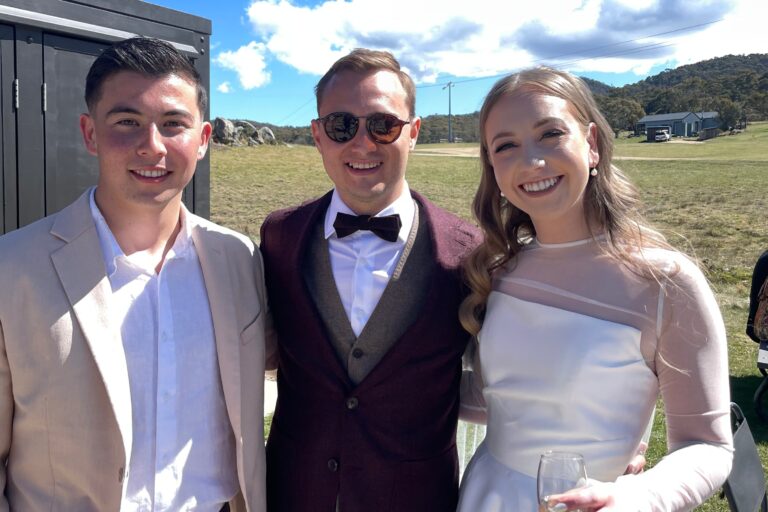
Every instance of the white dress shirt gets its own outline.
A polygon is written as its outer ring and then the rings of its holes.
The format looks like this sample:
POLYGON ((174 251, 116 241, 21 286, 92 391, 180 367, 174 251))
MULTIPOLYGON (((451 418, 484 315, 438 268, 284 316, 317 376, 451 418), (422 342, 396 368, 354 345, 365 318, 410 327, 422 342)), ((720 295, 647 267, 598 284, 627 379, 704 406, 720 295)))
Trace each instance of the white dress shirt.
POLYGON ((211 314, 201 268, 191 235, 188 213, 182 204, 181 216, 182 227, 158 274, 146 253, 124 254, 95 203, 93 190, 91 196, 91 212, 96 224, 107 273, 113 292, 110 308, 115 321, 120 325, 127 366, 131 396, 133 435, 132 449, 125 482, 126 493, 121 505, 121 512, 144 512, 177 511, 216 512, 238 492, 234 436, 227 416, 218 364, 211 314))
POLYGON ((402 224, 396 242, 388 242, 369 231, 359 231, 339 239, 333 226, 337 212, 356 215, 342 200, 335 189, 325 217, 325 236, 328 241, 331 265, 335 282, 344 308, 355 335, 359 336, 368 321, 380 299, 401 256, 412 226, 416 206, 410 194, 410 190, 406 183, 401 195, 391 204, 375 215, 377 217, 399 213, 402 224))

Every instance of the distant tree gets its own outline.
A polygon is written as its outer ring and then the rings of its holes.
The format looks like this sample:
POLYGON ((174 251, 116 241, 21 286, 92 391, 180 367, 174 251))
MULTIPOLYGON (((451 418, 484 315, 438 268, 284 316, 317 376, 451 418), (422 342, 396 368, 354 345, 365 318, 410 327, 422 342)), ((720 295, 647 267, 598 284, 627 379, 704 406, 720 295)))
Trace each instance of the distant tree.
POLYGON ((738 121, 743 118, 743 110, 739 104, 726 97, 720 97, 713 100, 714 110, 718 112, 721 122, 721 127, 724 131, 737 125, 738 121))
POLYGON ((682 93, 675 88, 662 88, 656 87, 654 91, 653 95, 649 101, 645 105, 645 111, 650 114, 654 114, 686 111, 691 108, 682 93))
MULTIPOLYGON (((423 117, 419 138, 419 142, 424 143, 437 143, 442 140, 447 141, 448 137, 448 115, 436 114, 423 117)), ((459 139, 464 142, 479 142, 478 113, 477 112, 470 114, 452 115, 452 131, 455 139, 459 139)))
POLYGON ((749 120, 763 120, 768 119, 768 93, 756 91, 749 97, 745 103, 745 114, 749 120))
POLYGON ((687 103, 689 105, 688 110, 703 110, 706 108, 702 105, 697 105, 697 103, 701 103, 707 96, 707 83, 702 77, 696 76, 695 76, 684 79, 677 87, 677 91, 682 98, 683 103, 687 103))
POLYGON ((616 89, 616 88, 603 83, 602 82, 585 77, 579 77, 584 81, 591 91, 595 96, 604 96, 611 95, 616 89))
POLYGON ((639 102, 634 99, 623 97, 597 96, 597 100, 599 107, 616 134, 621 130, 632 130, 637 121, 646 114, 639 102))

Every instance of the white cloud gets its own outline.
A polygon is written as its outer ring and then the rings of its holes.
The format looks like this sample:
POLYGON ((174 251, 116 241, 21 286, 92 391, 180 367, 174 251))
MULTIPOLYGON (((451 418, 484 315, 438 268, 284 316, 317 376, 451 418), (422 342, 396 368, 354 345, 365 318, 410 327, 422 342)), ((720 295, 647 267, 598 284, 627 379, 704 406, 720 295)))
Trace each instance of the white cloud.
POLYGON ((713 25, 694 37, 687 38, 686 45, 681 45, 676 55, 677 61, 681 64, 686 64, 724 55, 735 54, 764 53, 768 52, 768 45, 765 38, 765 21, 768 17, 768 5, 762 0, 742 0, 737 3, 732 11, 723 16, 723 21, 713 25))
POLYGON ((762 0, 722 0, 637 2, 633 0, 563 0, 520 2, 505 0, 475 0, 447 3, 443 0, 389 0, 385 5, 373 0, 322 0, 314 6, 297 6, 286 0, 254 0, 246 11, 259 42, 249 44, 263 65, 266 54, 302 72, 321 76, 337 58, 358 47, 390 50, 419 83, 433 82, 447 74, 464 77, 488 76, 543 63, 560 66, 573 71, 642 72, 656 65, 672 62, 686 63, 731 53, 765 52, 761 25, 768 14, 762 0), (723 19, 709 26, 704 23, 723 19), (678 31, 696 25, 703 26, 678 31))
POLYGON ((213 61, 224 68, 232 70, 237 73, 241 86, 247 90, 253 89, 268 84, 271 78, 271 73, 267 71, 266 56, 266 44, 253 41, 246 45, 234 51, 222 51, 213 61))
POLYGON ((217 92, 218 91, 225 94, 230 93, 232 90, 230 84, 231 83, 225 81, 225 82, 221 83, 217 88, 217 92))

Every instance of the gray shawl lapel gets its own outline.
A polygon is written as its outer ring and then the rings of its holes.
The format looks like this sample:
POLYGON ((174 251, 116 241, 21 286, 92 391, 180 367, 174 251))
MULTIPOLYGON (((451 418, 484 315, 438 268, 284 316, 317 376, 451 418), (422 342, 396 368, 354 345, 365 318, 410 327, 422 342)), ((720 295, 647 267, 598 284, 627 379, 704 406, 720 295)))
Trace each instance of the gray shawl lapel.
POLYGON ((357 385, 373 370, 419 316, 425 302, 434 264, 430 238, 424 217, 421 213, 418 231, 410 249, 406 246, 406 258, 399 276, 393 276, 360 336, 356 337, 344 310, 332 272, 327 241, 324 237, 322 218, 311 231, 304 268, 304 279, 323 322, 329 338, 344 369, 352 382, 357 385))

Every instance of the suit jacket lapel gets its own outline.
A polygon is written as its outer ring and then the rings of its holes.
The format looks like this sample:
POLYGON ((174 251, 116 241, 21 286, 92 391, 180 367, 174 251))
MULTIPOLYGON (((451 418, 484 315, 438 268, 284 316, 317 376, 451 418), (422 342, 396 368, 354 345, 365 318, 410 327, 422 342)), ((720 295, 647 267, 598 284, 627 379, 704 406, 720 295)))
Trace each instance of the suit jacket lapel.
POLYGON ((111 286, 106 274, 97 232, 90 213, 89 192, 86 192, 74 203, 59 213, 50 233, 63 240, 66 244, 51 254, 52 261, 100 373, 113 409, 122 438, 127 463, 130 459, 132 444, 132 409, 127 367, 119 326, 112 317, 109 305, 112 293, 111 286))
MULTIPOLYGON (((236 435, 240 435, 240 422, 241 384, 239 343, 240 337, 236 306, 232 300, 235 283, 232 283, 226 253, 222 251, 207 229, 198 224, 193 228, 192 236, 201 267, 211 312, 221 379, 228 414, 236 435)), ((191 221, 195 218, 188 213, 187 219, 191 221)))
POLYGON ((296 233, 296 242, 286 260, 295 268, 300 269, 297 276, 303 286, 301 296, 316 312, 317 320, 328 329, 329 340, 320 339, 318 349, 327 362, 333 361, 331 369, 343 383, 349 384, 350 380, 345 367, 333 345, 332 336, 341 335, 349 344, 355 337, 335 286, 328 253, 328 247, 322 232, 324 217, 331 201, 333 191, 330 191, 316 201, 308 208, 302 210, 302 215, 296 219, 296 225, 286 228, 285 233, 296 233), (325 294, 320 292, 318 280, 319 276, 308 276, 307 274, 317 269, 318 258, 325 258, 330 282, 325 294), (332 312, 336 312, 336 318, 342 323, 329 327, 327 322, 336 322, 332 312), (323 250, 326 254, 318 255, 310 252, 323 250))

